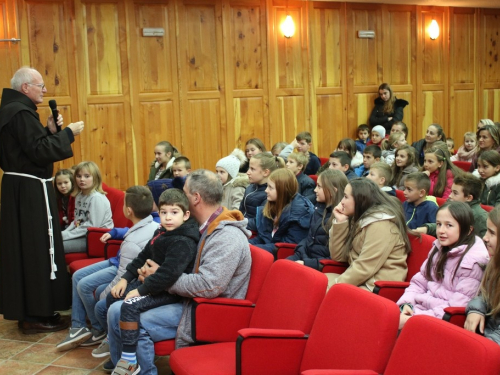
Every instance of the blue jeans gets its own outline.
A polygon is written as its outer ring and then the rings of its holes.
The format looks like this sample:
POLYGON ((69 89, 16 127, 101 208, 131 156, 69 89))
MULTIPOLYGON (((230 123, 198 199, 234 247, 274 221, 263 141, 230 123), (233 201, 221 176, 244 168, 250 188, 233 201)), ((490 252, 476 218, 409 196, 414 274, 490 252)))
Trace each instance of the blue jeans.
POLYGON ((104 329, 96 318, 94 310, 97 302, 98 295, 94 296, 94 291, 103 284, 107 285, 115 278, 117 271, 117 267, 112 265, 109 260, 105 260, 83 268, 74 273, 72 279, 73 286, 72 303, 72 328, 79 328, 86 327, 86 316, 88 317, 93 328, 99 331, 103 331, 104 329))
MULTIPOLYGON (((141 375, 157 375, 157 369, 154 363, 154 342, 175 338, 177 328, 182 314, 183 306, 181 302, 173 304, 162 306, 141 313, 139 323, 139 336, 137 348, 137 356, 138 362, 141 368, 141 375)), ((119 325, 121 306, 124 301, 119 301, 112 304, 109 308, 108 312, 109 342, 112 362, 116 365, 121 357, 121 350, 122 346, 120 329, 119 325)))

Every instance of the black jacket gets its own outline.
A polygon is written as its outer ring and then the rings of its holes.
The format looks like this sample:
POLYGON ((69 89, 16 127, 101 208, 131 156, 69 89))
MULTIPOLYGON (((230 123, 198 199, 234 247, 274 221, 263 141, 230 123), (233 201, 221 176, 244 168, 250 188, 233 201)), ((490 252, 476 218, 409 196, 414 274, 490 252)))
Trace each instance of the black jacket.
POLYGON ((329 236, 328 231, 323 228, 323 225, 326 225, 332 213, 332 207, 326 208, 325 203, 317 203, 311 220, 310 227, 307 237, 300 242, 295 249, 295 254, 287 258, 287 259, 295 261, 296 260, 303 260, 306 266, 319 270, 320 266, 319 260, 323 259, 330 259, 330 254, 328 246, 329 236), (326 214, 323 221, 323 214, 326 209, 326 214))
POLYGON ((394 112, 389 114, 384 113, 383 108, 385 103, 379 96, 374 102, 375 106, 370 116, 369 120, 371 127, 378 125, 382 125, 386 130, 386 134, 389 134, 392 126, 394 122, 401 121, 403 120, 403 108, 409 104, 406 100, 396 98, 394 105, 394 112), (387 119, 392 116, 392 121, 387 119))
POLYGON ((316 184, 310 177, 302 173, 299 173, 296 177, 298 182, 299 188, 298 192, 302 195, 308 199, 314 204, 316 203, 316 195, 314 191, 316 184))

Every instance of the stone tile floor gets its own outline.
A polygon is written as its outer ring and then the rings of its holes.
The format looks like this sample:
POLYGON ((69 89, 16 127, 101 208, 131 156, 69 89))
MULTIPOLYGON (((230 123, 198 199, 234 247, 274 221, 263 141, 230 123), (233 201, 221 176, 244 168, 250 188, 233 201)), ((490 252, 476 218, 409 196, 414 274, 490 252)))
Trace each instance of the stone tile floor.
MULTIPOLYGON (((98 375, 107 374, 102 369, 102 365, 110 358, 92 358, 91 351, 96 347, 79 347, 66 352, 57 352, 55 345, 67 336, 67 330, 51 333, 25 335, 17 328, 17 321, 4 320, 0 314, 0 374, 19 375, 37 374, 52 375, 98 375)), ((172 374, 168 362, 168 357, 159 357, 156 362, 159 374, 172 374)), ((64 315, 69 315, 70 311, 60 313, 64 315)))

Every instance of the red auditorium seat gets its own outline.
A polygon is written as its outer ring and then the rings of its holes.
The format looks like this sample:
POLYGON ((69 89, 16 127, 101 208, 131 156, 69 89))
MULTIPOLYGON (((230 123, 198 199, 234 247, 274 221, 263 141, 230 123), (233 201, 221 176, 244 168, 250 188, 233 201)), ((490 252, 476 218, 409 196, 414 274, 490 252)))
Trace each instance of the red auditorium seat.
POLYGON ((466 172, 470 172, 469 171, 472 163, 471 162, 457 161, 453 161, 453 164, 459 168, 466 172))

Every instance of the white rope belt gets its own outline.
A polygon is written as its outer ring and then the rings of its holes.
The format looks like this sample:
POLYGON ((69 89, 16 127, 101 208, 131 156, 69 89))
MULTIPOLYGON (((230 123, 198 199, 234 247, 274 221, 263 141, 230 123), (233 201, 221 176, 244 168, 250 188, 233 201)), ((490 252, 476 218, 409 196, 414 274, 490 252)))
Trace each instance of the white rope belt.
POLYGON ((53 180, 53 178, 47 179, 43 179, 29 174, 10 172, 3 173, 9 175, 14 175, 24 177, 26 177, 39 180, 42 183, 44 194, 47 214, 48 224, 49 247, 49 251, 51 264, 51 270, 50 279, 52 280, 56 279, 55 271, 57 271, 57 267, 54 260, 54 246, 53 231, 52 216, 50 210, 47 187, 46 186, 46 182, 49 182, 53 180))

